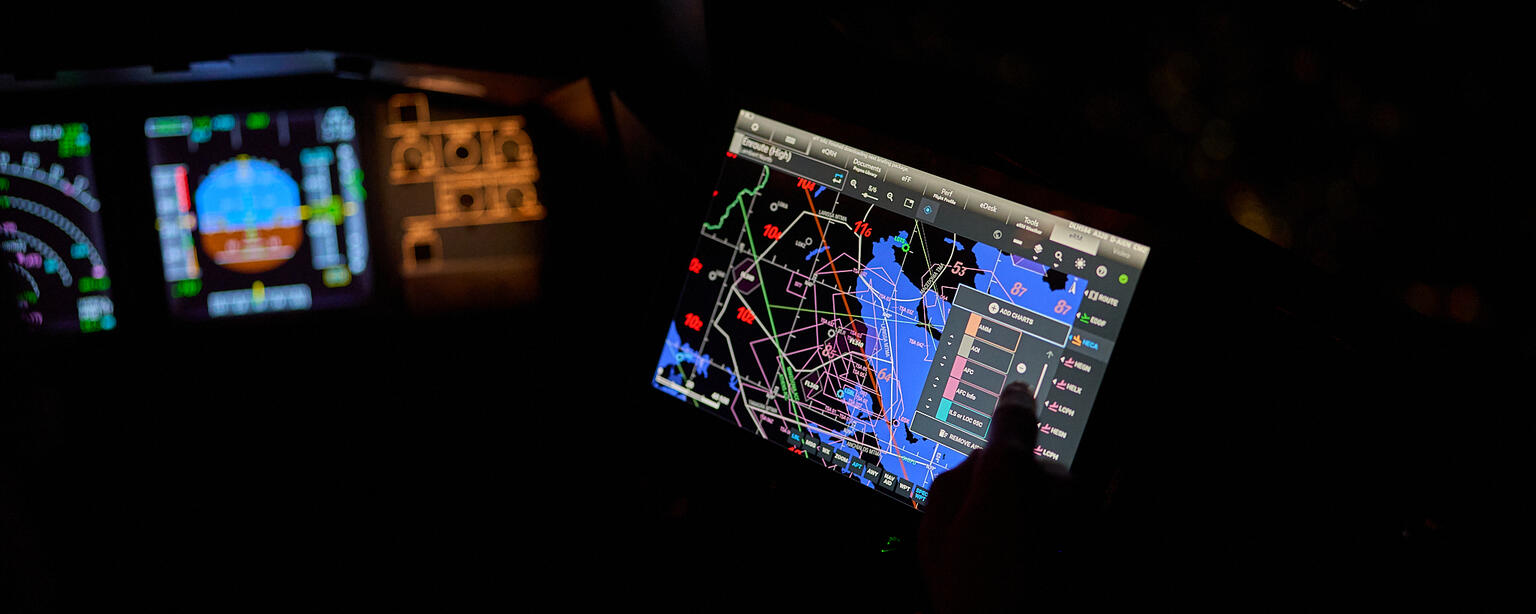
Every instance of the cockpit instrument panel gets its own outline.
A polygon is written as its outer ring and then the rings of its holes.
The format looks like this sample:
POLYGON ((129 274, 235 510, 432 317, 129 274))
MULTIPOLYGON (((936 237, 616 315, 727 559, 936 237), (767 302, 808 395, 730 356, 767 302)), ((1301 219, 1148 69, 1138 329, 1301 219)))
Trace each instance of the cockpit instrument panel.
POLYGON ((0 256, 13 296, 3 297, 15 305, 5 313, 19 316, 22 329, 38 332, 97 332, 117 327, 107 260, 104 251, 101 215, 103 204, 96 196, 92 164, 90 131, 85 123, 59 123, 0 129, 0 256))
POLYGON ((151 117, 144 123, 164 277, 172 313, 182 319, 224 318, 264 313, 357 306, 369 299, 372 284, 362 165, 359 161, 355 117, 343 106, 313 109, 151 117))

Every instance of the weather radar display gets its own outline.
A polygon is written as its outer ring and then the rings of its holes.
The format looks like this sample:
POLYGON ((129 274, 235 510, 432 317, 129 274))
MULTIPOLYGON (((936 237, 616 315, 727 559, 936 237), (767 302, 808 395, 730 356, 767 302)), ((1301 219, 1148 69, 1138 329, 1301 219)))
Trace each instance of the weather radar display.
POLYGON ((355 120, 345 107, 319 109, 194 116, 152 117, 145 124, 164 273, 172 311, 182 318, 196 319, 354 306, 366 300, 372 287, 361 168, 357 155, 355 120))
POLYGON ((101 331, 116 327, 106 259, 103 252, 101 202, 95 197, 90 135, 86 123, 38 124, 18 129, 0 128, 0 254, 5 261, 6 288, 15 290, 11 297, 22 328, 36 332, 101 331))

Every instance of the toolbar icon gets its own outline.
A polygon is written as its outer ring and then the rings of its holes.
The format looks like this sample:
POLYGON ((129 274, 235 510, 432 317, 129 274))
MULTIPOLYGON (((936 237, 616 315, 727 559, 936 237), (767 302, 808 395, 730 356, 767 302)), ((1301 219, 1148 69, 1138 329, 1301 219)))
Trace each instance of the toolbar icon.
POLYGON ((1121 274, 1118 278, 1119 283, 1124 284, 1128 283, 1129 278, 1127 274, 1121 274))
POLYGON ((1085 259, 1081 258, 1077 258, 1074 262, 1075 268, 1079 270, 1086 268, 1086 263, 1085 259))
POLYGON ((840 172, 834 173, 832 183, 837 184, 841 184, 844 178, 844 174, 840 172))
POLYGON ((1100 264, 1095 271, 1098 277, 1102 277, 1106 276, 1108 271, 1106 266, 1100 264))
POLYGON ((904 198, 903 205, 906 208, 913 208, 915 204, 914 199, 910 198, 904 198))

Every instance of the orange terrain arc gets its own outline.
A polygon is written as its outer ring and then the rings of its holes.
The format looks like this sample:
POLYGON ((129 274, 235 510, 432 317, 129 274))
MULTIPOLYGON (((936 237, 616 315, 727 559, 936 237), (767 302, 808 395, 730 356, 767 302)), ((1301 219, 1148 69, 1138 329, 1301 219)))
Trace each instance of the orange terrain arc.
MULTIPOLYGON (((843 287, 840 281, 840 277, 831 256, 829 248, 822 251, 826 256, 851 324, 856 324, 853 318, 851 308, 847 300, 847 292, 843 287)), ((868 356, 863 356, 867 373, 870 379, 877 406, 883 409, 886 407, 880 394, 874 370, 868 361, 868 356)), ((813 201, 809 188, 803 188, 805 192, 813 217, 812 217, 822 241, 822 247, 827 248, 828 244, 813 201)), ((898 453, 897 458, 904 479, 910 480, 905 470, 904 463, 898 453)), ((894 430, 889 420, 886 420, 889 435, 892 442, 894 442, 894 430)))

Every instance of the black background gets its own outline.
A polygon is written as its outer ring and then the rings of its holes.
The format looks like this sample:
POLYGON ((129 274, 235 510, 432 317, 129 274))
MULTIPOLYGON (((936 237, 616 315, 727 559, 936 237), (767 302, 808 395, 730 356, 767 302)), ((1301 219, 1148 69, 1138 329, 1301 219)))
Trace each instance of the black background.
MULTIPOLYGON (((709 610, 778 608, 804 592, 874 606, 922 609, 907 551, 879 552, 890 535, 909 543, 917 519, 701 417, 675 413, 675 401, 645 387, 737 107, 804 113, 804 127, 853 144, 892 143, 890 157, 964 181, 1041 185, 1156 222, 1160 235, 1094 416, 1118 464, 1113 503, 1054 568, 1070 580, 1114 586, 1135 597, 1155 580, 1202 578, 1203 592, 1258 585, 1266 595, 1316 583, 1399 597, 1463 584, 1529 551, 1524 373, 1534 336, 1521 308, 1532 212, 1514 189, 1529 121, 1516 98, 1524 59, 1510 14, 1438 3, 1315 2, 1023 8, 1003 13, 885 7, 652 3, 614 11, 497 5, 372 10, 305 7, 308 25, 276 34, 248 12, 215 9, 174 27, 152 14, 85 16, 64 24, 20 15, 0 50, 0 71, 47 78, 53 70, 145 64, 168 70, 234 53, 323 49, 591 83, 602 130, 551 125, 536 139, 549 215, 543 300, 512 310, 413 318, 395 305, 387 279, 373 310, 211 327, 179 326, 154 318, 154 300, 114 278, 118 302, 142 306, 145 325, 102 338, 6 343, 3 488, 5 605, 25 612, 146 603, 180 609, 253 602, 338 606, 566 603, 629 603, 709 610), (201 346, 243 348, 235 365, 202 360, 201 346), (1195 336, 1160 324, 1191 310, 1202 314, 1195 336), (626 244, 629 266, 615 268, 592 244, 626 244)), ((88 109, 170 100, 169 88, 123 88, 60 104, 88 109)), ((318 96, 301 88, 219 86, 202 96, 318 96)), ((92 127, 101 190, 111 190, 106 128, 92 127)), ((2 110, 59 106, 6 91, 2 110)), ((113 245, 111 257, 138 261, 146 252, 113 245)), ((152 273, 138 291, 159 294, 152 273)))

